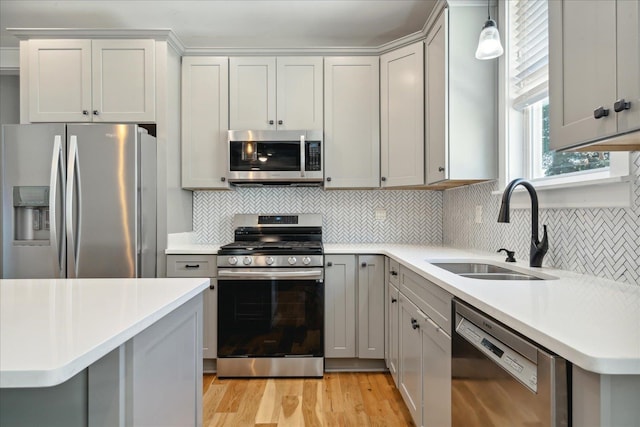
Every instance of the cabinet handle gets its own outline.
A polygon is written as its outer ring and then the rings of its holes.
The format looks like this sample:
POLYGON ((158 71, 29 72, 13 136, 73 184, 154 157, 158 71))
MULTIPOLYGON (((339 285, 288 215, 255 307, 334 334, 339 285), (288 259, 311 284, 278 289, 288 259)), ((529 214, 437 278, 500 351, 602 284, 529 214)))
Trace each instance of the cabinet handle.
POLYGON ((414 330, 419 329, 420 325, 419 325, 417 320, 413 318, 411 318, 411 323, 412 327, 414 330))
POLYGON ((382 182, 386 181, 386 177, 381 177, 381 181, 384 181, 382 182))
POLYGON ((274 123, 274 120, 269 120, 268 124, 271 125, 275 124, 274 123))
POLYGON ((278 125, 283 125, 283 120, 278 120, 278 125))
POLYGON ((99 115, 99 111, 97 110, 93 110, 93 115, 99 116, 97 115, 99 115))
POLYGON ((327 182, 331 182, 332 180, 332 178, 331 177, 327 177, 326 180, 327 182))
POLYGON ((332 262, 327 262, 327 267, 330 267, 334 264, 332 262))
POLYGON ((365 268, 367 267, 367 263, 366 262, 362 262, 361 265, 361 267, 365 268))
POLYGON ((397 301, 397 299, 392 297, 391 299, 391 303, 396 303, 397 301))
POLYGON ((438 166, 438 171, 440 172, 444 172, 445 170, 445 168, 441 166, 439 168, 438 166))
POLYGON ((215 290, 215 286, 214 284, 210 284, 209 289, 211 290, 215 290))
POLYGON ((88 110, 83 110, 82 113, 83 115, 88 116, 89 114, 88 110))
POLYGON ((390 274, 393 276, 398 276, 398 272, 394 270, 391 270, 390 274))
POLYGON ((599 119, 603 117, 605 117, 609 115, 609 109, 605 109, 604 107, 600 106, 594 110, 594 117, 595 119, 599 119))
POLYGON ((614 110, 615 112, 619 112, 630 109, 631 105, 631 102, 628 102, 623 98, 616 101, 615 100, 614 106, 614 110))
POLYGON ((222 177, 220 178, 221 182, 225 182, 226 181, 226 177, 222 177))
POLYGON ((200 267, 200 265, 198 264, 193 265, 187 264, 185 266, 186 269, 199 269, 200 267))

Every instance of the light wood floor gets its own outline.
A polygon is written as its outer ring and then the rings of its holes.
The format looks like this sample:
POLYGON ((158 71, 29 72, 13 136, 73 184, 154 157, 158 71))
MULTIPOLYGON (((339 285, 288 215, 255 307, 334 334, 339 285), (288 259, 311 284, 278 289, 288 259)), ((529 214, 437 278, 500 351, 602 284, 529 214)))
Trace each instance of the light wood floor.
POLYGON ((236 427, 253 426, 267 427, 286 426, 304 427, 315 426, 415 426, 389 373, 326 373, 322 379, 219 379, 214 375, 204 375, 203 384, 203 427, 224 426, 236 427))

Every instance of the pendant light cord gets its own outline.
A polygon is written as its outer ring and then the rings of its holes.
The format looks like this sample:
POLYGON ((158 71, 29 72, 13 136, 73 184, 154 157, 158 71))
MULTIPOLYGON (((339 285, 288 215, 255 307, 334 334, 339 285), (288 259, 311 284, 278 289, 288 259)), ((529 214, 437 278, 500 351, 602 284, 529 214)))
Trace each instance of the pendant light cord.
POLYGON ((490 16, 490 0, 487 0, 487 8, 488 18, 486 19, 490 20, 491 19, 490 16))

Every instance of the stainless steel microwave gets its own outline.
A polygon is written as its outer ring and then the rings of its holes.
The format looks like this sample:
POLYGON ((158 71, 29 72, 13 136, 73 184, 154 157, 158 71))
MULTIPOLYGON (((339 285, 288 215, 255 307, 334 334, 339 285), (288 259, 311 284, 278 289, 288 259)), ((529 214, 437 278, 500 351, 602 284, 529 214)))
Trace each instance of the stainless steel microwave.
POLYGON ((323 181, 323 164, 322 131, 313 130, 291 131, 247 131, 229 130, 228 135, 228 169, 227 178, 231 183, 242 184, 271 185, 275 184, 292 185, 321 185, 323 181))

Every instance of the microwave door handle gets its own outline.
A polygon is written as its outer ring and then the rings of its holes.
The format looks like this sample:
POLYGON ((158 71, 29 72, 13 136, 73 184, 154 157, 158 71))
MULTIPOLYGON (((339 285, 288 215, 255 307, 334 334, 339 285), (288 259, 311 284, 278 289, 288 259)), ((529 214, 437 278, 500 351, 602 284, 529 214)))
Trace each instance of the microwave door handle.
POLYGON ((305 135, 301 135, 300 138, 300 152, 301 166, 300 170, 301 174, 301 177, 305 177, 305 164, 306 166, 305 149, 305 135))

